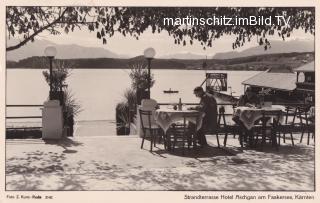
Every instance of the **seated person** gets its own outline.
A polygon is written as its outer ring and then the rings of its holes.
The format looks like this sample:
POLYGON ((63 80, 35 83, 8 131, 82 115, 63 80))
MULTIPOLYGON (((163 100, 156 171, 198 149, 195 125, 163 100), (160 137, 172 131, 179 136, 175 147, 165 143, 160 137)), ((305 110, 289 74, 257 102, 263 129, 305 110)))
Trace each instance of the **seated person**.
POLYGON ((244 95, 240 96, 239 100, 237 104, 237 106, 247 106, 252 107, 258 105, 260 103, 257 94, 253 92, 251 87, 247 87, 247 88, 244 95))
POLYGON ((200 98, 200 105, 194 108, 188 108, 198 110, 205 113, 205 116, 203 117, 202 124, 201 128, 198 130, 196 135, 200 145, 204 146, 208 145, 207 142, 205 135, 208 132, 212 132, 216 130, 217 126, 217 104, 216 100, 213 95, 210 94, 205 92, 204 91, 202 87, 196 87, 194 90, 194 94, 198 97, 200 98))
MULTIPOLYGON (((256 93, 253 92, 251 87, 247 87, 247 88, 244 95, 240 96, 237 106, 243 106, 252 107, 257 106, 260 102, 258 97, 256 93)), ((247 130, 246 128, 240 120, 238 116, 233 116, 232 120, 241 127, 241 137, 243 136, 243 138, 240 138, 239 136, 239 139, 243 139, 244 142, 246 142, 248 136, 250 145, 252 145, 253 139, 253 133, 251 130, 247 130)), ((256 121, 257 123, 260 121, 256 121)))

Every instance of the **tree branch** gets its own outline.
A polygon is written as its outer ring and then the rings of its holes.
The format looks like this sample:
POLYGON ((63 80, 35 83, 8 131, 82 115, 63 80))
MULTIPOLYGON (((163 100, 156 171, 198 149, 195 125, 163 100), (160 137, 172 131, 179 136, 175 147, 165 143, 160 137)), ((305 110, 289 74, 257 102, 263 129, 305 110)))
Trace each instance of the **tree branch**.
POLYGON ((32 39, 37 35, 48 28, 60 21, 60 20, 65 13, 68 9, 68 7, 67 7, 58 18, 51 23, 43 27, 35 32, 27 38, 20 42, 19 44, 12 46, 6 48, 6 51, 11 51, 19 48, 24 45, 32 39))

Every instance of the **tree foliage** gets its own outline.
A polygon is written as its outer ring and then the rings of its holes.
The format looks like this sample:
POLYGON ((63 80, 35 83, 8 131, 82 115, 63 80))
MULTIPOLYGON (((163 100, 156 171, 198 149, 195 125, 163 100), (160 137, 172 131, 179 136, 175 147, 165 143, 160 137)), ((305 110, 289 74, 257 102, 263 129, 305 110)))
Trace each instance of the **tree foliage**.
POLYGON ((188 43, 193 44, 193 41, 199 41, 204 48, 213 46, 213 41, 225 35, 229 35, 233 34, 237 37, 231 47, 236 48, 242 46, 249 41, 255 36, 257 36, 257 43, 264 45, 267 49, 270 44, 267 38, 270 35, 277 35, 284 39, 290 35, 294 29, 302 29, 314 35, 315 27, 315 11, 314 7, 306 7, 308 8, 296 7, 289 8, 281 7, 268 7, 264 8, 258 7, 154 7, 12 7, 7 7, 6 14, 6 28, 8 37, 20 36, 21 40, 18 44, 6 48, 7 52, 18 48, 33 40, 37 35, 45 30, 54 35, 71 32, 78 28, 80 29, 85 28, 96 33, 96 37, 100 39, 103 44, 117 32, 125 36, 128 35, 138 39, 141 34, 151 27, 152 33, 166 31, 173 39, 174 43, 185 45, 188 43), (192 17, 195 18, 209 18, 215 16, 241 17, 258 16, 262 16, 266 17, 280 15, 291 16, 289 27, 282 24, 249 26, 247 25, 231 25, 211 26, 213 25, 193 26, 165 25, 162 19, 167 17, 178 18, 192 17))

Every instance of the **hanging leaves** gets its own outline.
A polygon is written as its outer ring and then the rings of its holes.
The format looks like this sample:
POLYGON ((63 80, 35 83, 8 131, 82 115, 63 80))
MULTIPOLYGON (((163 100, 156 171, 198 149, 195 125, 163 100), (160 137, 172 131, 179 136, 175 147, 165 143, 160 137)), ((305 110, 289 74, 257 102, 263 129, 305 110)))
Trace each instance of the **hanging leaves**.
POLYGON ((204 48, 213 46, 213 41, 220 38, 225 35, 233 35, 237 36, 232 44, 233 49, 243 46, 246 42, 250 42, 252 36, 259 36, 257 43, 266 49, 270 47, 270 42, 266 40, 268 36, 277 33, 283 40, 291 35, 293 29, 302 29, 308 33, 315 34, 315 7, 309 7, 304 8, 296 7, 289 8, 283 7, 269 7, 265 8, 259 7, 198 7, 194 8, 188 7, 102 7, 26 7, 8 6, 6 9, 6 29, 8 37, 19 35, 24 39, 18 44, 11 47, 7 47, 7 51, 11 51, 20 47, 32 40, 33 33, 38 34, 47 29, 53 35, 60 34, 61 28, 66 33, 73 32, 76 26, 80 28, 85 27, 90 31, 96 31, 96 37, 106 44, 105 36, 112 37, 116 31, 120 33, 124 36, 130 35, 137 39, 144 32, 149 29, 154 33, 163 31, 167 31, 168 35, 174 38, 174 44, 181 44, 186 47, 187 41, 193 46, 194 41, 199 41, 204 48), (286 16, 290 17, 290 26, 279 25, 275 24, 274 26, 264 25, 249 26, 245 25, 221 25, 217 26, 207 25, 181 26, 179 25, 165 25, 163 21, 165 17, 179 18, 181 19, 185 17, 200 19, 201 18, 209 18, 213 16, 243 17, 256 16, 272 16, 281 15, 286 11, 286 16))

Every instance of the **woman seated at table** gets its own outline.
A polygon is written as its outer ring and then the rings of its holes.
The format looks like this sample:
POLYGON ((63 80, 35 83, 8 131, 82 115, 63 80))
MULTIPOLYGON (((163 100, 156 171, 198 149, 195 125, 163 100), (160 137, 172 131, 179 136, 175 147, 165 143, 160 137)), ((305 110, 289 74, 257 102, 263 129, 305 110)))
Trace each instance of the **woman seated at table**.
POLYGON ((256 93, 254 92, 253 91, 251 87, 247 87, 247 88, 244 95, 240 96, 239 100, 237 104, 237 106, 244 106, 253 107, 259 104, 259 99, 256 93))

